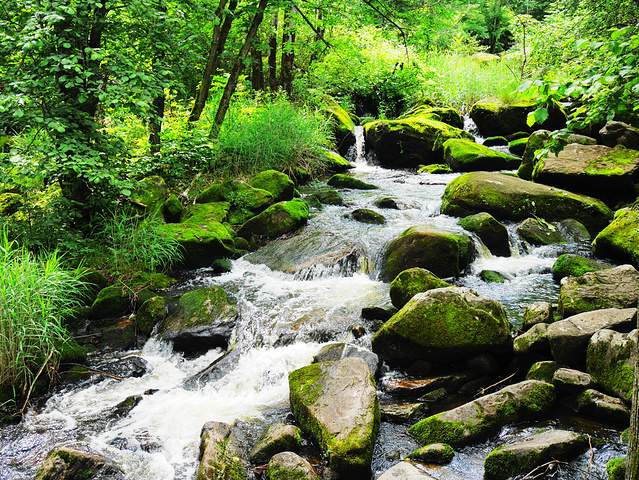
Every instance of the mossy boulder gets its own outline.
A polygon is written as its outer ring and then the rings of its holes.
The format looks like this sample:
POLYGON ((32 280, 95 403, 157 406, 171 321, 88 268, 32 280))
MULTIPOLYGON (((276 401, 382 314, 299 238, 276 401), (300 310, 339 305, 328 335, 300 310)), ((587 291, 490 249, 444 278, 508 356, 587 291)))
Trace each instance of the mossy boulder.
POLYGON ((365 190, 369 190, 378 189, 379 187, 362 181, 354 177, 348 175, 342 174, 335 174, 327 181, 327 185, 339 188, 343 188, 365 190))
POLYGON ((571 402, 571 406, 576 412, 586 416, 597 418, 611 423, 615 423, 621 425, 628 425, 630 420, 630 409, 625 402, 617 397, 604 394, 590 387, 577 395, 573 402, 571 402))
POLYGON ((612 268, 610 265, 594 259, 575 254, 563 254, 554 262, 552 269, 553 279, 558 282, 565 277, 571 276, 578 277, 588 272, 592 272, 612 268))
POLYGON ((378 480, 437 480, 435 477, 433 477, 408 461, 402 461, 382 473, 377 479, 378 480))
POLYGON ((613 215, 611 210, 600 200, 528 181, 509 175, 492 172, 470 172, 455 179, 447 186, 442 199, 441 213, 449 215, 463 217, 482 212, 491 213, 497 220, 510 220, 515 221, 537 216, 549 222, 572 218, 580 222, 592 232, 598 232, 607 226, 613 215))
POLYGON ((532 245, 552 245, 566 243, 566 241, 562 233, 558 227, 548 222, 541 218, 529 218, 521 222, 517 227, 517 232, 522 239, 532 245))
POLYGON ((376 354, 365 348, 359 347, 353 344, 340 342, 338 343, 329 344, 323 347, 313 359, 312 363, 317 363, 329 361, 337 361, 346 358, 356 357, 364 359, 368 365, 371 372, 374 376, 377 375, 380 364, 379 358, 376 354))
POLYGON ((603 329, 595 333, 589 341, 587 349, 586 362, 587 371, 606 393, 619 397, 630 404, 632 393, 639 335, 636 329, 629 333, 622 333, 607 329, 603 329))
POLYGON ((635 308, 639 299, 639 272, 630 265, 622 265, 617 267, 598 271, 588 272, 578 277, 567 277, 561 286, 558 302, 558 312, 563 319, 579 313, 608 308, 635 308))
POLYGON ((526 330, 539 323, 551 323, 553 320, 553 310, 552 306, 549 302, 545 302, 535 302, 524 307, 522 318, 522 328, 526 330))
POLYGON ((67 447, 58 447, 50 452, 37 472, 35 476, 35 480, 91 480, 97 478, 106 478, 114 480, 123 480, 125 476, 122 470, 118 467, 104 458, 94 454, 87 453, 67 447))
POLYGON ((333 103, 325 108, 324 111, 326 116, 329 120, 331 129, 336 141, 335 147, 341 155, 346 155, 350 147, 355 144, 354 128, 355 124, 346 110, 336 103, 333 103))
POLYGON ((549 430, 514 442, 496 449, 491 452, 484 462, 486 478, 496 480, 502 480, 532 471, 538 467, 554 460, 567 461, 586 451, 589 446, 589 440, 587 436, 570 431, 562 430, 549 430))
POLYGON ((413 461, 430 464, 444 465, 450 463, 454 457, 454 450, 449 444, 437 443, 435 444, 427 445, 409 454, 407 458, 413 461))
POLYGON ((299 199, 294 199, 286 202, 280 202, 272 205, 262 212, 245 222, 238 231, 238 236, 248 239, 253 236, 264 237, 272 239, 276 238, 284 234, 292 232, 307 223, 309 216, 309 207, 306 201, 299 199))
POLYGON ((624 480, 626 472, 627 466, 627 458, 617 458, 611 460, 607 462, 606 467, 606 471, 608 475, 608 480, 624 480))
POLYGON ((101 319, 114 317, 123 315, 131 310, 131 302, 128 293, 120 286, 109 286, 101 289, 91 307, 91 317, 94 319, 101 319))
POLYGON ((489 283, 503 283, 509 279, 509 276, 501 272, 493 270, 482 270, 479 274, 479 276, 484 282, 489 283))
POLYGON ((549 110, 549 118, 540 125, 536 125, 532 128, 527 125, 527 115, 536 109, 537 105, 533 102, 520 101, 511 103, 506 103, 496 98, 487 98, 476 102, 471 108, 469 113, 483 137, 500 136, 506 136, 520 131, 529 132, 540 129, 557 130, 566 127, 566 116, 559 104, 553 104, 549 110))
POLYGON ((557 154, 550 154, 536 163, 532 175, 532 180, 538 183, 565 189, 602 199, 611 202, 616 202, 620 200, 634 200, 638 194, 634 186, 639 180, 639 151, 622 148, 612 148, 601 145, 591 145, 569 144, 557 154))
POLYGON ((275 454, 286 451, 293 452, 299 452, 302 441, 300 429, 293 425, 288 425, 281 423, 276 423, 269 426, 262 434, 249 454, 249 460, 254 463, 266 463, 275 454))
POLYGON ((197 474, 196 480, 247 480, 248 472, 242 460, 242 448, 233 427, 221 422, 208 422, 202 427, 200 445, 200 463, 197 474))
POLYGON ((623 263, 630 263, 639 269, 639 208, 625 209, 617 211, 613 221, 596 236, 593 242, 596 255, 603 257, 608 257, 623 263))
POLYGON ((370 123, 365 126, 366 143, 367 149, 372 149, 375 153, 377 160, 386 167, 415 167, 429 164, 442 163, 443 155, 443 146, 446 140, 453 138, 473 140, 472 135, 460 129, 433 118, 432 114, 423 113, 418 115, 395 120, 380 120, 370 123))
POLYGON ((329 172, 343 172, 356 167, 352 164, 341 155, 335 152, 329 151, 325 151, 324 165, 325 169, 329 172))
POLYGON ((289 373, 290 403, 295 417, 302 430, 310 434, 317 443, 328 460, 330 468, 340 476, 349 477, 370 476, 370 467, 380 422, 380 412, 375 383, 366 362, 360 358, 346 358, 339 361, 315 363, 289 373))
POLYGON ((510 352, 512 345, 509 323, 502 305, 498 302, 487 298, 467 287, 447 287, 427 291, 413 296, 411 300, 378 330, 372 339, 373 351, 383 359, 393 364, 406 365, 418 360, 439 361, 462 358, 473 354, 487 352, 510 352))
POLYGON ((527 420, 536 419, 550 411, 555 401, 555 390, 553 385, 535 380, 526 380, 452 409, 424 419, 410 427, 408 431, 423 445, 434 443, 447 443, 454 447, 482 441, 497 433, 506 425, 527 420))
POLYGON ((445 174, 453 172, 453 169, 447 164, 432 164, 430 165, 421 166, 418 170, 418 173, 441 174, 445 174))
POLYGON ((401 115, 398 119, 403 119, 421 116, 438 120, 451 126, 463 130, 464 126, 464 119, 457 109, 449 107, 438 107, 427 104, 422 104, 411 108, 401 115))
POLYGON ((381 278, 385 281, 392 281, 400 272, 409 268, 418 267, 425 268, 441 278, 456 277, 468 266, 474 257, 475 250, 473 241, 467 234, 435 228, 428 225, 418 225, 405 230, 400 236, 391 242, 384 252, 382 263, 381 278))
POLYGON ((516 139, 508 143, 508 148, 511 153, 516 156, 521 157, 525 150, 527 144, 528 136, 523 138, 516 139))
POLYGON ((58 355, 57 359, 60 364, 84 364, 87 359, 87 349, 71 337, 56 345, 58 355))
POLYGON ((369 209, 364 208, 360 208, 352 211, 351 213, 347 214, 348 217, 359 222, 363 223, 381 225, 385 223, 386 221, 385 217, 379 213, 369 209))
POLYGON ((614 147, 618 145, 621 145, 629 149, 639 150, 639 129, 625 123, 612 120, 614 121, 608 121, 604 127, 599 130, 599 134, 601 139, 601 143, 607 146, 614 147))
POLYGON ((332 205, 342 205, 344 201, 342 196, 336 190, 330 189, 325 189, 327 190, 322 190, 315 193, 312 196, 318 199, 321 204, 332 205))
POLYGON ((254 177, 250 185, 254 188, 270 192, 273 196, 275 202, 285 201, 293 199, 295 191, 295 184, 287 174, 274 170, 267 170, 259 173, 254 177))
POLYGON ((131 199, 134 203, 142 206, 151 211, 156 211, 156 209, 162 205, 162 201, 167 195, 168 190, 165 181, 161 176, 154 176, 146 177, 139 181, 131 195, 131 199))
POLYGON ((294 453, 289 451, 285 451, 274 455, 269 462, 267 468, 267 476, 268 480, 320 480, 312 465, 305 459, 294 453))
POLYGON ((9 192, 4 193, 0 194, 0 216, 9 216, 17 212, 24 202, 23 198, 20 194, 9 192))
POLYGON ((549 344, 547 336, 547 324, 543 323, 539 323, 534 325, 522 334, 516 337, 513 341, 513 352, 518 355, 529 354, 527 353, 537 352, 550 353, 549 344))
POLYGON ((466 139, 449 139, 444 144, 444 157, 446 164, 450 165, 452 170, 465 172, 474 171, 489 171, 510 169, 514 169, 518 167, 520 163, 520 159, 466 139))
POLYGON ((438 288, 442 288, 451 286, 450 284, 442 280, 430 271, 423 268, 415 267, 403 271, 391 282, 389 291, 391 302, 396 308, 401 309, 415 294, 438 288))
POLYGON ((235 225, 241 224, 251 217, 261 212, 274 202, 274 197, 269 191, 259 188, 255 188, 239 180, 228 180, 222 183, 217 183, 212 185, 197 196, 196 203, 228 202, 229 208, 227 219, 228 222, 235 225))
POLYGON ((142 303, 136 314, 136 319, 139 330, 145 335, 150 335, 155 325, 163 320, 166 312, 166 304, 164 298, 156 295, 148 299, 142 303))
POLYGON ((219 287, 208 287, 195 290, 181 296, 175 311, 171 312, 159 326, 158 333, 161 339, 172 342, 175 349, 189 353, 195 353, 219 347, 223 348, 227 347, 239 314, 237 309, 228 303, 225 291, 219 287))
POLYGON ((164 203, 163 208, 163 212, 164 218, 167 223, 175 223, 179 222, 184 207, 175 194, 171 194, 164 203))
POLYGON ((560 368, 560 364, 555 361, 540 361, 532 365, 529 370, 526 377, 527 380, 537 380, 548 383, 552 383, 552 379, 556 370, 560 368))
POLYGON ((502 146, 508 146, 509 142, 505 137, 501 136, 492 136, 494 137, 490 137, 486 138, 482 144, 487 147, 502 146))
POLYGON ((465 217, 459 221, 459 225, 466 230, 476 234, 493 255, 502 256, 510 256, 510 250, 509 235, 506 227, 500 222, 495 219, 491 214, 485 212, 481 212, 476 214, 465 217))

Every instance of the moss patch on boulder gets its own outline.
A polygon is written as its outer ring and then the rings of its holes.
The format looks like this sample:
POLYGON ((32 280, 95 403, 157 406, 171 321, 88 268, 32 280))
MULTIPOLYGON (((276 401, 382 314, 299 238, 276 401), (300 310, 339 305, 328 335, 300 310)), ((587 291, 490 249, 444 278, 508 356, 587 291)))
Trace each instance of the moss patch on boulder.
POLYGON ((495 255, 500 256, 510 256, 510 248, 508 230, 502 223, 498 221, 490 214, 485 212, 475 214, 465 217, 459 221, 459 225, 466 230, 477 234, 486 247, 495 255))
POLYGON ((309 217, 309 207, 306 201, 299 199, 294 199, 289 201, 276 203, 244 223, 238 232, 238 236, 248 239, 254 236, 270 238, 276 238, 286 233, 289 233, 306 224, 309 217))
POLYGON ((444 281, 428 270, 423 268, 415 267, 403 271, 391 282, 389 291, 391 302, 396 308, 401 309, 415 294, 438 288, 442 288, 452 286, 444 281))
POLYGON ((619 262, 630 263, 639 269, 639 208, 618 210, 612 222, 598 234, 593 242, 595 249, 595 253, 599 256, 611 258, 619 262))
POLYGON ((288 175, 275 170, 267 170, 259 173, 254 177, 251 183, 251 187, 270 192, 273 196, 275 202, 291 200, 294 196, 295 190, 295 185, 288 175))
POLYGON ((328 180, 327 184, 334 187, 364 190, 369 190, 378 189, 379 187, 369 184, 351 176, 343 174, 335 174, 328 180))
POLYGON ((602 262, 576 254, 563 254, 554 262, 552 269, 553 279, 558 283, 562 278, 570 276, 578 277, 588 272, 598 271, 611 268, 611 266, 602 262))
POLYGON ((461 139, 449 139, 444 144, 444 158, 446 163, 455 171, 490 171, 497 170, 514 169, 518 167, 520 163, 519 159, 514 157, 469 140, 461 139))

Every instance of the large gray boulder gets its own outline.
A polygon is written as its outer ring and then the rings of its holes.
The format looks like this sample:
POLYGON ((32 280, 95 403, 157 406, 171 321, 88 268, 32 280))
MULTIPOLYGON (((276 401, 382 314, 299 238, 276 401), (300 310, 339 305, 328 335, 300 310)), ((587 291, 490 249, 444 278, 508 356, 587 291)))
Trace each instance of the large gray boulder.
POLYGON ((499 302, 485 297, 467 287, 440 288, 417 294, 398 312, 385 323, 372 339, 373 350, 382 358, 392 363, 405 364, 420 360, 442 361, 453 358, 458 359, 475 353, 509 351, 511 346, 510 326, 503 308, 499 302))
POLYGON ((247 480, 247 468, 242 460, 242 451, 233 427, 221 422, 207 422, 203 427, 201 432, 200 451, 199 457, 200 463, 196 480, 247 480))
POLYGON ((593 335, 588 345, 586 363, 588 372, 602 388, 606 392, 619 397, 629 403, 631 399, 634 376, 634 370, 639 342, 639 337, 636 329, 629 333, 622 333, 605 329, 598 332, 593 335))
POLYGON ((586 451, 589 445, 588 436, 569 431, 561 430, 549 430, 500 447, 492 451, 485 460, 484 466, 487 479, 502 480, 534 470, 535 468, 553 460, 567 461, 586 451))
POLYGON ((477 213, 484 212, 492 214, 496 219, 516 221, 532 217, 538 217, 548 221, 560 221, 568 218, 572 218, 582 223, 592 232, 597 232, 604 228, 613 217, 612 211, 600 200, 525 180, 505 174, 492 172, 470 172, 455 179, 447 187, 442 198, 441 213, 449 215, 463 217, 477 213))
POLYGON ((484 440, 494 434, 500 431, 502 427, 510 423, 538 418, 548 412, 552 407, 555 401, 555 390, 553 385, 535 380, 526 380, 452 409, 432 416, 422 420, 409 428, 409 432, 423 445, 434 443, 447 443, 454 447, 484 440))
POLYGON ((537 323, 530 328, 524 333, 516 337, 513 341, 513 352, 518 355, 527 354, 533 352, 547 352, 549 349, 549 344, 547 334, 548 325, 544 323, 537 323))
POLYGON ((313 437, 328 460, 330 468, 342 476, 361 476, 370 475, 370 466, 380 421, 380 411, 375 384, 369 368, 362 358, 346 358, 340 361, 315 363, 289 373, 290 403, 294 414, 301 428, 313 437))
POLYGON ((578 277, 567 277, 562 284, 558 301, 558 313, 564 318, 583 312, 611 308, 627 308, 636 307, 639 299, 639 272, 632 265, 622 265, 614 268, 586 273, 578 277))
POLYGON ((207 287, 184 294, 178 301, 177 309, 169 314, 163 322, 158 326, 158 334, 161 339, 172 342, 176 350, 188 353, 194 353, 220 347, 226 349, 239 315, 238 310, 228 302, 225 291, 220 287, 207 287))
POLYGON ((383 255, 381 276, 384 281, 390 282, 402 271, 415 267, 420 267, 428 270, 440 278, 455 277, 460 275, 473 259, 475 251, 474 244, 471 238, 465 233, 445 230, 427 225, 417 225, 406 230, 388 245, 383 255))
POLYGON ((637 318, 637 308, 620 309, 616 308, 605 309, 581 313, 548 325, 546 334, 554 360, 567 365, 576 366, 585 363, 587 346, 590 339, 598 330, 605 329, 623 330, 628 331, 636 326, 637 318))
POLYGON ((639 150, 639 129, 620 121, 609 121, 599 132, 600 137, 603 144, 610 147, 621 145, 628 149, 639 150))

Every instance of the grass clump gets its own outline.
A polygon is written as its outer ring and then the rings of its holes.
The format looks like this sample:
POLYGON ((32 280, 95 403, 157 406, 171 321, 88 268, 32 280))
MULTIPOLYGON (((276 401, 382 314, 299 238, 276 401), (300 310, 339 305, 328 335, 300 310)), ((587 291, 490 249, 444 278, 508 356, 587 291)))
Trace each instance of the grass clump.
POLYGON ((63 270, 58 253, 36 256, 25 249, 8 240, 7 231, 3 229, 0 233, 0 390, 12 389, 14 397, 28 398, 37 380, 44 377, 50 378, 57 371, 60 351, 68 340, 68 334, 62 324, 63 319, 71 314, 81 303, 85 287, 79 271, 63 270))

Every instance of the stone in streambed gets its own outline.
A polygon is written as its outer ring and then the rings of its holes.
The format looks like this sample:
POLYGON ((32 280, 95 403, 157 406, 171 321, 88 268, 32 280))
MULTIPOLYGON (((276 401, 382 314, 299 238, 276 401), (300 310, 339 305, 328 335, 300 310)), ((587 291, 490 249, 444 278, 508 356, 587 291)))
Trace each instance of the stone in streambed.
POLYGON ((528 139, 528 137, 524 137, 522 138, 516 139, 509 142, 508 147, 509 151, 514 155, 521 157, 525 151, 528 139))
POLYGON ((526 379, 529 380, 537 380, 542 381, 548 383, 552 383, 552 379, 556 370, 560 368, 559 364, 554 361, 543 361, 535 363, 531 366, 527 374, 526 379))
POLYGON ((94 319, 101 319, 119 316, 131 311, 131 302, 128 295, 122 287, 118 286, 110 286, 100 290, 91 308, 91 317, 94 319))
POLYGON ((251 182, 251 187, 267 191, 272 194, 275 202, 287 201, 293 199, 295 192, 295 185, 288 175, 275 170, 267 170, 259 173, 255 176, 251 182))
POLYGON ((153 296, 144 302, 138 310, 136 314, 136 319, 138 327, 143 335, 150 335, 155 325, 163 320, 166 313, 166 307, 164 298, 159 296, 153 296))
POLYGON ((587 389, 575 397, 569 404, 576 412, 588 416, 623 425, 628 425, 630 421, 630 408, 619 398, 604 394, 594 389, 587 389))
POLYGON ((602 262, 576 254, 562 254, 555 262, 552 268, 553 279, 558 283, 562 278, 570 276, 578 277, 586 273, 612 268, 611 266, 602 262))
POLYGON ((466 230, 477 234, 486 247, 490 250, 492 254, 499 256, 510 256, 510 248, 508 232, 505 226, 491 215, 485 212, 475 214, 465 217, 458 222, 460 226, 466 230))
POLYGON ((351 176, 343 174, 336 174, 331 177, 327 182, 328 185, 333 187, 354 189, 365 190, 369 190, 378 189, 379 187, 369 184, 351 176))
POLYGON ((629 209, 623 209, 616 212, 614 220, 597 235, 593 243, 597 255, 614 259, 620 263, 625 262, 630 263, 639 269, 639 208, 634 207, 629 209))
POLYGON ((347 217, 362 223, 372 224, 383 225, 386 221, 384 216, 370 209, 361 208, 353 211, 349 214, 345 215, 347 217))
POLYGON ((355 124, 348 112, 336 102, 332 101, 331 104, 324 108, 324 115, 328 118, 330 128, 336 140, 335 148, 338 150, 341 155, 346 155, 350 147, 354 145, 356 141, 354 134, 354 130, 355 124))
POLYGON ((392 305, 400 310, 416 294, 437 288, 450 287, 450 284, 442 280, 431 272, 423 268, 415 267, 403 271, 391 282, 389 292, 392 305))
POLYGON ((553 320, 552 312, 553 313, 552 305, 547 302, 536 302, 526 306, 524 308, 522 319, 522 329, 527 330, 533 326, 540 323, 551 323, 553 320))
POLYGON ((297 229, 306 224, 309 217, 309 207, 306 201, 299 199, 294 199, 289 201, 276 203, 257 215, 251 218, 242 225, 238 232, 238 236, 248 239, 253 236, 264 237, 272 239, 276 238, 284 234, 292 232, 297 229))
POLYGON ((339 361, 313 364, 296 370, 289 374, 290 401, 293 412, 300 427, 312 436, 328 459, 330 468, 342 476, 370 475, 370 467, 374 446, 379 428, 380 414, 375 384, 369 368, 362 358, 346 358, 339 361))
POLYGON ((569 394, 575 394, 580 393, 587 389, 594 388, 595 383, 592 377, 588 374, 575 369, 563 368, 559 368, 553 373, 552 384, 556 387, 557 391, 569 394))
POLYGON ((449 139, 444 144, 444 157, 446 164, 450 165, 451 169, 458 172, 480 171, 488 171, 514 169, 518 167, 521 161, 517 158, 506 154, 469 140, 461 139, 449 139))
POLYGON ((371 351, 353 344, 343 343, 335 343, 324 346, 313 359, 313 363, 318 363, 330 361, 337 361, 346 358, 361 358, 366 361, 372 374, 374 375, 378 372, 379 364, 379 359, 377 355, 371 351))
POLYGON ((97 455, 87 453, 67 447, 59 447, 50 452, 41 467, 36 473, 35 480, 91 480, 97 478, 107 478, 111 480, 123 480, 125 476, 121 469, 104 458, 97 455))
POLYGON ((404 461, 399 463, 398 463, 380 475, 376 480, 438 480, 421 470, 408 461, 404 461))
POLYGON ((409 454, 407 458, 413 461, 430 464, 444 465, 450 463, 454 457, 454 450, 450 445, 441 443, 437 443, 425 446, 409 454))
POLYGON ((561 231, 554 225, 540 218, 528 218, 518 225, 517 232, 520 237, 532 245, 538 246, 541 245, 552 245, 566 243, 566 241, 561 231))
POLYGON ((267 471, 268 480, 321 480, 315 471, 310 463, 305 459, 294 453, 289 451, 285 451, 277 454, 272 457, 268 464, 267 471))
POLYGON ((280 423, 276 423, 271 425, 264 431, 251 451, 248 457, 251 462, 260 464, 268 461, 274 455, 278 453, 287 451, 292 452, 298 452, 301 446, 301 431, 297 426, 280 423))
POLYGON ((200 453, 199 457, 200 463, 197 475, 195 480, 246 480, 248 476, 246 468, 242 461, 242 451, 232 427, 222 422, 208 422, 202 427, 200 446, 200 453))
POLYGON ((325 169, 329 172, 343 172, 356 167, 352 164, 341 155, 335 152, 329 151, 325 151, 324 165, 325 169))
POLYGON ((544 323, 539 323, 534 325, 524 333, 516 337, 513 341, 513 352, 518 355, 527 354, 533 352, 550 352, 549 344, 547 336, 547 325, 544 323))

